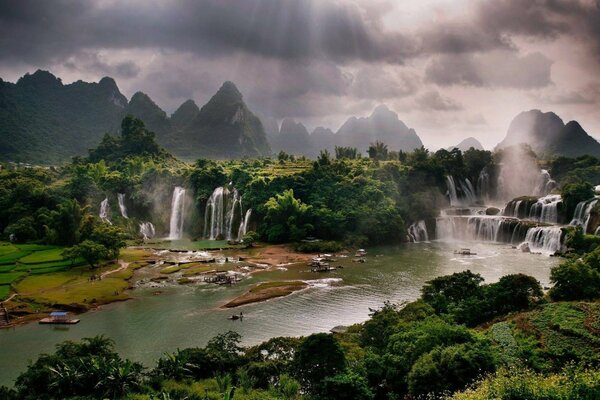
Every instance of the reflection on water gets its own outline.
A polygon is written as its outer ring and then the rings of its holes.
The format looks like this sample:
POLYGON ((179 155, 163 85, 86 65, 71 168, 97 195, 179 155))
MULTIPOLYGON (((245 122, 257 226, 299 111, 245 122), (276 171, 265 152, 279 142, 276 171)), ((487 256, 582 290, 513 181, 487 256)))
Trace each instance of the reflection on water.
POLYGON ((258 273, 232 287, 219 287, 211 285, 166 287, 159 296, 153 295, 153 289, 137 289, 132 292, 133 300, 109 305, 82 315, 80 324, 61 328, 33 324, 0 331, 0 384, 10 384, 26 366, 29 360, 44 352, 52 352, 56 343, 69 339, 73 340, 103 334, 115 340, 117 349, 123 356, 142 362, 148 367, 165 352, 187 347, 204 345, 214 335, 233 329, 243 335, 244 344, 254 344, 275 336, 296 336, 326 331, 337 325, 348 325, 368 319, 369 309, 381 307, 385 301, 400 302, 416 299, 424 282, 435 277, 469 269, 482 275, 488 282, 495 281, 503 275, 522 272, 534 276, 544 285, 548 285, 550 268, 558 263, 560 259, 536 255, 526 254, 505 245, 467 243, 476 256, 458 256, 452 253, 455 248, 466 247, 460 244, 433 243, 413 244, 394 247, 370 248, 366 264, 354 263, 349 258, 333 263, 345 267, 327 274, 310 273, 306 266, 289 265, 282 269, 258 273), (309 281, 309 288, 286 297, 243 307, 234 311, 218 309, 228 300, 245 292, 252 284, 269 279, 301 279, 309 281), (230 321, 226 317, 243 310, 245 318, 241 321, 230 321))

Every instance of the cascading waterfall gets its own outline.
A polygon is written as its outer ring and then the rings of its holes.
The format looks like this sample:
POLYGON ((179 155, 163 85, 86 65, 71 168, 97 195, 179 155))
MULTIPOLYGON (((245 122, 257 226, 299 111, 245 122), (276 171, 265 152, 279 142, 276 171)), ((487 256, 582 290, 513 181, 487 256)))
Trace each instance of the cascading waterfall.
POLYGON ((414 223, 409 226, 407 232, 410 242, 416 243, 417 242, 428 242, 429 240, 427 229, 424 219, 414 223))
POLYGON ((144 223, 140 223, 139 228, 140 226, 140 233, 145 241, 153 238, 155 235, 155 229, 154 225, 150 222, 142 222, 144 223))
POLYGON ((536 186, 534 193, 535 195, 544 196, 548 194, 557 187, 557 183, 551 177, 548 171, 544 169, 542 169, 537 179, 536 186))
POLYGON ((594 198, 580 202, 576 207, 573 219, 571 220, 570 225, 575 226, 582 226, 584 233, 587 232, 588 226, 590 219, 592 210, 599 200, 598 196, 594 198))
POLYGON ((125 194, 121 193, 118 193, 118 202, 121 214, 124 218, 128 219, 127 210, 125 203, 125 194))
POLYGON ((251 214, 250 210, 246 211, 246 215, 243 214, 242 197, 238 191, 231 184, 219 187, 214 190, 206 205, 204 223, 204 237, 210 240, 219 240, 223 239, 230 240, 241 240, 247 228, 247 224, 246 220, 249 220, 251 214))
POLYGON ((491 194, 490 175, 484 167, 480 172, 477 182, 477 194, 479 198, 489 202, 490 196, 491 198, 490 192, 491 194))
POLYGON ((110 210, 108 201, 108 197, 107 197, 101 202, 100 207, 99 216, 101 220, 110 224, 112 224, 108 216, 110 210))
POLYGON ((173 193, 171 206, 170 227, 170 233, 168 239, 171 240, 180 240, 183 236, 184 212, 185 189, 181 187, 175 187, 173 193))
POLYGON ((450 203, 452 207, 461 206, 469 206, 475 204, 477 200, 476 192, 472 184, 468 178, 463 180, 459 180, 458 187, 453 176, 449 175, 446 178, 447 182, 448 192, 450 203), (458 194, 460 189, 460 195, 458 194))
POLYGON ((543 227, 535 227, 528 230, 524 243, 520 247, 524 246, 526 243, 531 253, 539 253, 552 255, 563 250, 562 238, 563 234, 561 227, 555 226, 545 226, 543 227))
POLYGON ((499 216, 471 215, 469 216, 443 216, 436 219, 436 235, 437 239, 445 241, 482 241, 512 243, 519 243, 524 239, 526 232, 526 228, 518 219, 510 217, 499 216))
POLYGON ((554 224, 558 223, 558 206, 562 203, 562 199, 561 195, 548 195, 538 199, 538 201, 532 205, 529 214, 529 219, 534 220, 541 222, 554 224))
POLYGON ((243 240, 244 235, 248 232, 247 231, 249 223, 251 217, 252 209, 248 209, 246 212, 245 216, 240 225, 238 232, 238 239, 239 241, 243 240))

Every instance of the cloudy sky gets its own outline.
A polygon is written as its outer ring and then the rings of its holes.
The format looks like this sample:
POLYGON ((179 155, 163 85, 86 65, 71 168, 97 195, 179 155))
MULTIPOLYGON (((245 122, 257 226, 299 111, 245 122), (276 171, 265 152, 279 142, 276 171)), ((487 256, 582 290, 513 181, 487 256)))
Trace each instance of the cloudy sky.
POLYGON ((451 145, 471 135, 490 148, 502 139, 512 118, 519 112, 535 108, 555 112, 565 120, 577 119, 591 135, 600 139, 600 0, 252 0, 107 0, 87 1, 63 0, 0 0, 0 78, 13 82, 26 73, 40 68, 49 70, 67 83, 78 80, 97 81, 104 76, 114 76, 122 92, 129 97, 138 90, 145 92, 169 113, 189 97, 202 106, 226 79, 236 82, 252 110, 277 118, 292 117, 311 127, 322 125, 336 130, 347 117, 368 115, 377 104, 385 103, 419 134, 427 146, 434 148, 451 145))

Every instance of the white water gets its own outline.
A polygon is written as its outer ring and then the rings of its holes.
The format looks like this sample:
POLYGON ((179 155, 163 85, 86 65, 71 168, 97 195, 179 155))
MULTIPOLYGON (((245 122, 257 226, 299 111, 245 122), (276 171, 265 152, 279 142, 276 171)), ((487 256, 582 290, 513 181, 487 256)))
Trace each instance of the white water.
MULTIPOLYGON (((443 216, 436 219, 436 238, 443 241, 477 241, 498 242, 503 241, 500 235, 504 228, 510 229, 507 224, 517 225, 514 223, 518 221, 515 218, 500 216, 472 215, 470 216, 443 216)), ((513 232, 510 240, 513 240, 512 236, 513 232)))
POLYGON ((571 220, 570 225, 575 226, 582 226, 584 233, 586 233, 588 228, 589 221, 591 216, 591 212, 594 207, 598 202, 599 198, 593 198, 588 200, 580 202, 576 207, 573 219, 571 220))
POLYGON ((122 216, 127 219, 128 218, 126 205, 125 204, 125 194, 121 193, 118 193, 118 202, 120 210, 122 216))
POLYGON ((229 240, 241 240, 247 229, 247 224, 252 213, 249 209, 243 217, 242 197, 238 191, 230 184, 225 186, 217 187, 213 192, 207 203, 205 210, 204 227, 204 237, 210 240, 224 239, 229 240))
POLYGON ((463 180, 459 180, 457 185, 455 180, 453 176, 449 175, 446 178, 447 182, 448 192, 450 203, 452 207, 463 206, 469 206, 473 205, 477 203, 477 199, 476 192, 473 186, 468 178, 463 180))
POLYGON ((110 224, 112 224, 108 216, 110 210, 108 202, 108 197, 107 197, 101 202, 100 207, 99 216, 101 220, 110 224))
POLYGON ((183 236, 184 210, 185 189, 181 187, 175 187, 173 193, 171 206, 170 227, 170 233, 168 239, 171 240, 180 240, 183 236))
POLYGON ((419 242, 428 242, 429 240, 427 229, 424 219, 414 223, 410 225, 407 231, 410 242, 416 243, 419 242))
POLYGON ((536 203, 532 205, 529 215, 529 219, 536 220, 540 222, 549 223, 555 224, 558 223, 558 206, 562 201, 561 195, 548 195, 538 199, 536 203))
POLYGON ((145 241, 153 238, 155 235, 155 229, 154 225, 150 222, 142 222, 144 223, 140 223, 139 228, 140 226, 140 233, 145 241))
POLYGON ((538 227, 530 228, 527 233, 526 238, 524 243, 528 244, 529 248, 532 253, 538 253, 550 255, 563 251, 562 236, 562 229, 557 226, 546 226, 544 227, 538 227))
POLYGON ((240 225, 238 232, 238 240, 242 240, 244 236, 247 232, 248 227, 252 212, 252 209, 248 209, 242 222, 240 225))

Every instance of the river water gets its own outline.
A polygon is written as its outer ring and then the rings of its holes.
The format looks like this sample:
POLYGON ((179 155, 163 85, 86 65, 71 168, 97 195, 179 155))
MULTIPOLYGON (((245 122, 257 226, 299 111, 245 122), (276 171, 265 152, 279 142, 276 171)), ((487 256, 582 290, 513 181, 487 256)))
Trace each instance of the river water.
POLYGON ((526 273, 538 279, 543 286, 548 286, 550 269, 561 261, 557 258, 524 253, 502 244, 470 243, 466 244, 433 242, 409 244, 393 247, 370 248, 366 263, 353 263, 349 257, 332 264, 345 267, 330 273, 313 273, 301 265, 283 267, 273 271, 257 273, 230 288, 205 284, 194 286, 170 286, 160 289, 163 294, 155 295, 156 289, 142 288, 131 291, 132 300, 108 305, 80 316, 81 323, 71 326, 58 326, 31 324, 0 331, 0 385, 11 385, 30 360, 42 353, 52 352, 56 343, 66 340, 76 340, 101 334, 113 339, 122 356, 138 361, 150 368, 162 354, 181 348, 205 345, 210 338, 219 333, 234 330, 242 335, 244 344, 251 345, 276 336, 297 336, 327 331, 338 325, 348 325, 368 320, 370 309, 381 307, 385 301, 399 302, 415 300, 419 295, 422 285, 432 278, 468 269, 481 275, 489 282, 497 281, 501 276, 514 273, 526 273), (261 281, 272 280, 301 279, 309 282, 310 287, 287 297, 245 306, 234 310, 225 310, 218 308, 230 299, 247 291, 249 287, 261 281), (453 250, 460 247, 469 247, 477 256, 458 256, 453 254, 453 250), (230 321, 226 317, 241 310, 244 314, 244 321, 230 321))

